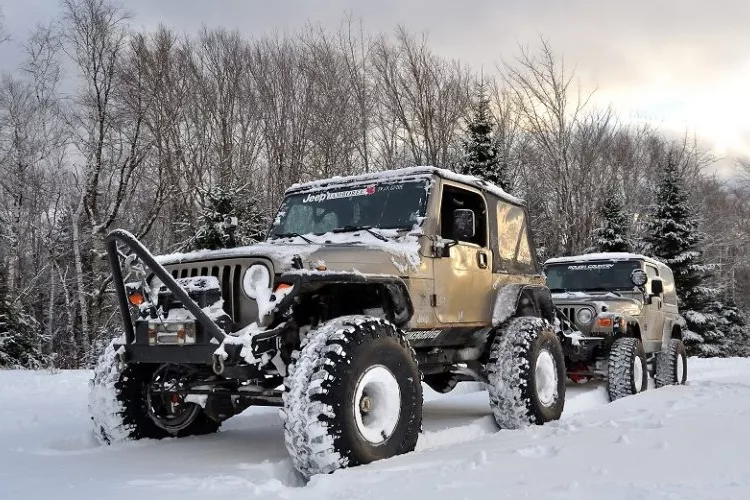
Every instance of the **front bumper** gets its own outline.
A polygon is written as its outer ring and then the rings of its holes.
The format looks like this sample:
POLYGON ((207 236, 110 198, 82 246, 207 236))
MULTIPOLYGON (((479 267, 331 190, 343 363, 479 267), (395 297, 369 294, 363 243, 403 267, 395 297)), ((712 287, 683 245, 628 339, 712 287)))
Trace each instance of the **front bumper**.
MULTIPOLYGON (((126 363, 147 363, 162 364, 166 363, 183 364, 194 364, 211 366, 213 362, 213 355, 218 346, 214 344, 177 345, 122 344, 114 346, 122 351, 121 360, 126 363)), ((240 345, 226 345, 225 348, 230 360, 239 360, 240 345)))

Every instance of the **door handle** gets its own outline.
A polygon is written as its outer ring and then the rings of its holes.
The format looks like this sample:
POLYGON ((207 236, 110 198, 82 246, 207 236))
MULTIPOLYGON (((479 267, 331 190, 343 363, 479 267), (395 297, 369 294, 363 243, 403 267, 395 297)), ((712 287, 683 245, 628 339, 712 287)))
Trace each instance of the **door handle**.
POLYGON ((483 252, 478 252, 477 257, 478 255, 478 264, 479 268, 486 269, 488 266, 488 261, 487 254, 483 252))

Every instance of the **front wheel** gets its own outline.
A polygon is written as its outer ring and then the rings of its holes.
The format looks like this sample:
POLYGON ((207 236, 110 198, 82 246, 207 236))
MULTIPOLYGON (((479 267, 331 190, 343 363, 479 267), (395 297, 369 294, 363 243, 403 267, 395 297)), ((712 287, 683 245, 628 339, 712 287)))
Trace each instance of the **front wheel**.
POLYGON ((608 367, 607 378, 608 394, 611 401, 642 392, 647 389, 648 373, 644 349, 640 339, 629 337, 623 337, 615 340, 610 349, 608 360, 608 367))
POLYGON ((199 405, 185 401, 173 389, 178 389, 179 377, 163 367, 155 370, 153 366, 143 365, 127 365, 121 371, 118 366, 116 352, 113 343, 108 346, 94 370, 94 376, 90 383, 89 409, 94 426, 95 435, 101 443, 110 444, 131 439, 178 437, 216 432, 221 424, 209 418, 199 405))
POLYGON ((496 422, 501 428, 510 429, 520 428, 532 424, 540 424, 559 419, 564 408, 566 374, 562 346, 549 324, 540 318, 532 317, 517 317, 510 320, 498 333, 493 342, 486 368, 490 403, 496 422))
POLYGON ((333 471, 342 467, 355 466, 409 452, 415 448, 422 421, 422 395, 421 380, 414 353, 405 338, 395 326, 383 320, 361 316, 348 316, 329 321, 308 335, 299 353, 295 354, 284 383, 282 418, 284 422, 285 443, 296 469, 305 477, 333 471))

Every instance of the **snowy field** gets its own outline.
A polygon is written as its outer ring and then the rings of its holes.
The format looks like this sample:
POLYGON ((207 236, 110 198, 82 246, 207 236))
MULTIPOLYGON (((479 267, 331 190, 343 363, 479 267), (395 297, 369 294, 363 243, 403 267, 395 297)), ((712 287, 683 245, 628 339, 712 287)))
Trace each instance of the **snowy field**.
POLYGON ((476 384, 463 384, 453 393, 441 397, 426 389, 424 432, 414 453, 326 476, 316 476, 306 486, 294 473, 284 447, 280 421, 275 408, 251 409, 225 423, 219 434, 176 440, 132 442, 110 447, 98 446, 91 435, 86 406, 88 371, 57 372, 0 371, 0 499, 178 499, 205 498, 396 499, 520 498, 543 499, 750 499, 750 359, 704 360, 690 359, 690 385, 653 390, 608 405, 603 387, 592 384, 570 387, 562 421, 518 431, 495 431, 485 392, 476 391, 476 384))

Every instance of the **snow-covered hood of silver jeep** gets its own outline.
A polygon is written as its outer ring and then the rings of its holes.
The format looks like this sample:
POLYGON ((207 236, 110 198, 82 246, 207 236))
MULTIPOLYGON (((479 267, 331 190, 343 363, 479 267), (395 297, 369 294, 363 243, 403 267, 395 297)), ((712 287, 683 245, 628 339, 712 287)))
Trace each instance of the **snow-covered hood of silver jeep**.
POLYGON ((639 315, 643 306, 643 301, 637 294, 624 292, 620 295, 610 292, 586 292, 573 291, 571 292, 552 293, 553 301, 557 307, 588 305, 594 307, 598 313, 606 310, 608 312, 631 315, 639 315))

